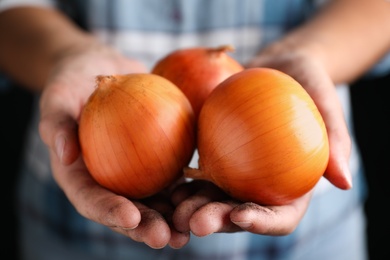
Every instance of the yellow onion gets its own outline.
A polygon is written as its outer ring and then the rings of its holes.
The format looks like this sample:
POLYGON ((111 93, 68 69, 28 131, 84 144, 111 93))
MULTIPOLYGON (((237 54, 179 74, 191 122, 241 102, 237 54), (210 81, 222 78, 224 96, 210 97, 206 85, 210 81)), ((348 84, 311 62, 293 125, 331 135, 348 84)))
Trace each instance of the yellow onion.
POLYGON ((143 198, 157 193, 182 176, 182 168, 188 164, 193 154, 195 143, 195 118, 190 103, 183 93, 171 82, 157 75, 144 73, 146 74, 111 75, 97 77, 97 87, 88 100, 82 112, 79 125, 79 135, 81 148, 84 161, 91 175, 101 186, 105 187, 118 194, 133 198, 143 198))
POLYGON ((194 179, 202 179, 211 181, 233 197, 239 200, 266 205, 281 205, 286 204, 310 191, 323 175, 328 164, 329 152, 328 138, 324 122, 314 102, 300 84, 291 77, 277 70, 265 68, 251 68, 238 73, 230 77, 219 85, 210 95, 204 104, 199 116, 198 131, 199 169, 185 169, 185 176, 194 179))
POLYGON ((228 77, 237 72, 243 70, 243 66, 226 53, 234 51, 233 45, 224 45, 216 48, 206 47, 200 47, 186 48, 173 51, 158 61, 152 69, 152 73, 165 77, 171 81, 182 90, 189 100, 193 108, 196 118, 205 100, 211 92, 217 85, 228 77))

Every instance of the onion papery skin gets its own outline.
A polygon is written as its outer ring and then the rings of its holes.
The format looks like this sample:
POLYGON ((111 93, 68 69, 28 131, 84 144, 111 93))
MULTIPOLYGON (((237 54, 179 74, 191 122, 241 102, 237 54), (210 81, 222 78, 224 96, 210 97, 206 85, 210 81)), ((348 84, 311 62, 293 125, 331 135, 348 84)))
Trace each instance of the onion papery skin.
POLYGON ((253 202, 263 205, 284 205, 305 194, 313 188, 323 175, 327 166, 329 158, 329 146, 325 123, 314 102, 300 84, 291 77, 277 70, 266 68, 249 68, 230 77, 219 85, 211 94, 204 104, 199 116, 198 131, 199 169, 186 169, 185 174, 187 178, 210 180, 234 198, 246 202, 253 202))
POLYGON ((139 199, 153 195, 162 190, 182 176, 182 168, 188 164, 194 152, 195 140, 195 118, 190 103, 183 93, 171 82, 157 75, 145 73, 145 74, 110 75, 97 77, 97 87, 88 100, 82 111, 79 124, 79 137, 82 154, 87 168, 94 179, 102 186, 116 193, 130 198, 139 199))
POLYGON ((171 81, 182 90, 189 100, 193 108, 196 119, 205 100, 216 86, 228 77, 244 69, 242 65, 227 53, 234 51, 234 47, 230 45, 224 45, 217 47, 198 47, 179 49, 172 52, 158 61, 152 69, 152 73, 162 76, 171 81))

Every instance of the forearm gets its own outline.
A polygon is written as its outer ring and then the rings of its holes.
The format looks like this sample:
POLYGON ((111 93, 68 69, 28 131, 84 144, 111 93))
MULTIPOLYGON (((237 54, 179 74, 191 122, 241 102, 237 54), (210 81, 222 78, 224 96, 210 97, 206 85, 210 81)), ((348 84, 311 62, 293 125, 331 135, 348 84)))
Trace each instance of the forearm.
POLYGON ((0 13, 0 70, 6 73, 12 78, 25 86, 34 90, 41 90, 54 65, 63 54, 79 48, 93 39, 90 36, 82 31, 77 27, 67 18, 55 10, 32 7, 21 7, 7 10, 0 13))
POLYGON ((376 63, 386 52, 390 50, 390 2, 385 0, 333 0, 313 19, 298 29, 292 32, 275 45, 270 47, 267 51, 272 52, 278 52, 282 50, 285 52, 299 52, 305 55, 312 55, 323 65, 328 72, 331 78, 335 83, 350 82, 354 80, 376 63))

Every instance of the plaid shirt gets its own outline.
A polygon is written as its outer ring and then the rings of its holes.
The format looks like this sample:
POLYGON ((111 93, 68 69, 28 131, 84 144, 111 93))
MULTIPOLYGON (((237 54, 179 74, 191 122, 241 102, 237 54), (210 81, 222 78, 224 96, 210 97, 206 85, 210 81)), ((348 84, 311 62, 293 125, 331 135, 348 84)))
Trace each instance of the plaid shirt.
MULTIPOLYGON (((156 250, 118 234, 103 226, 87 220, 77 213, 52 178, 48 153, 38 134, 38 111, 32 122, 26 147, 26 157, 21 176, 19 193, 20 229, 23 255, 28 259, 64 259, 68 260, 109 259, 187 259, 246 259, 353 260, 362 260, 366 258, 364 235, 365 223, 362 207, 364 200, 364 188, 358 152, 354 144, 351 160, 351 170, 353 174, 354 188, 348 191, 342 191, 334 187, 324 178, 318 184, 310 205, 301 223, 293 233, 287 236, 275 237, 256 235, 246 232, 231 234, 214 234, 203 238, 191 237, 191 242, 182 249, 176 250, 168 247, 156 250)), ((59 1, 61 6, 84 26, 103 41, 115 47, 128 56, 141 60, 150 67, 160 58, 175 49, 192 46, 216 46, 224 44, 233 44, 236 50, 231 56, 244 63, 262 47, 279 38, 287 31, 303 22, 310 17, 319 5, 315 1, 303 0, 142 0, 82 0, 80 1, 59 1)), ((19 1, 45 5, 54 4, 46 0, 0 0, 0 8, 7 8, 19 1)), ((343 103, 346 119, 350 118, 347 87, 339 85, 338 92, 343 103)))

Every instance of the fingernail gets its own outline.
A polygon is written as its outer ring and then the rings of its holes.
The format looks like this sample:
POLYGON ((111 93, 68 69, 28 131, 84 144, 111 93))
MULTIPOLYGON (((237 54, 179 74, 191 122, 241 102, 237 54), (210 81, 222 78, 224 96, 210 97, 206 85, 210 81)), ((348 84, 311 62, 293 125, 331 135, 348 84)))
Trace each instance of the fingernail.
POLYGON ((62 136, 58 136, 55 141, 55 150, 58 157, 61 162, 62 162, 63 153, 64 153, 65 142, 65 138, 62 136))
POLYGON ((253 223, 249 222, 232 222, 237 225, 243 229, 247 229, 252 227, 253 223))

